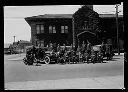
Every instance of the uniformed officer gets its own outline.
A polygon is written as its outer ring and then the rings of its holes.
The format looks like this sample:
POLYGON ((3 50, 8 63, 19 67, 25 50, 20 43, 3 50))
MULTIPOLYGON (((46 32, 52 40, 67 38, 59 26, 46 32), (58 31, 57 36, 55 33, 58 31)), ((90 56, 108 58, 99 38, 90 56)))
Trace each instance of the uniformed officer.
POLYGON ((110 48, 109 44, 106 44, 106 52, 107 60, 109 60, 110 54, 110 48))
POLYGON ((58 44, 57 47, 57 51, 58 53, 61 49, 60 44, 58 44))
POLYGON ((87 39, 87 52, 90 56, 91 52, 91 44, 87 39))
POLYGON ((53 51, 56 52, 57 52, 57 46, 55 42, 53 45, 53 51))
POLYGON ((49 51, 52 51, 53 49, 53 44, 51 43, 49 43, 49 51))
POLYGON ((102 42, 101 47, 101 51, 103 54, 104 57, 105 55, 105 46, 104 42, 102 42))
POLYGON ((81 49, 82 54, 84 54, 86 50, 86 45, 84 41, 83 41, 81 49))
POLYGON ((72 44, 71 43, 70 51, 74 50, 74 48, 72 44))
POLYGON ((35 54, 36 53, 36 49, 34 45, 32 45, 32 53, 35 54))
POLYGON ((67 48, 65 44, 63 44, 64 48, 63 49, 66 53, 67 49, 67 48))

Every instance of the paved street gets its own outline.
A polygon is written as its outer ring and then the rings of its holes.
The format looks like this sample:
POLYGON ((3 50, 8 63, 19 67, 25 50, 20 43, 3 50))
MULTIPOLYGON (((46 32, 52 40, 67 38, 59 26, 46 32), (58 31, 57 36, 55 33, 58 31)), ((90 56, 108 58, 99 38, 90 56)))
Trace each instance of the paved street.
POLYGON ((124 81, 123 77, 124 73, 124 58, 122 52, 120 56, 116 55, 114 56, 113 60, 109 61, 104 61, 107 63, 101 63, 91 64, 93 63, 87 64, 88 63, 80 64, 68 64, 64 65, 54 64, 45 65, 47 64, 42 64, 38 66, 28 66, 23 63, 22 60, 25 55, 25 54, 8 56, 4 56, 4 67, 5 83, 5 87, 8 89, 59 89, 57 88, 64 89, 68 89, 73 88, 77 89, 82 88, 82 89, 91 88, 123 88, 124 81))

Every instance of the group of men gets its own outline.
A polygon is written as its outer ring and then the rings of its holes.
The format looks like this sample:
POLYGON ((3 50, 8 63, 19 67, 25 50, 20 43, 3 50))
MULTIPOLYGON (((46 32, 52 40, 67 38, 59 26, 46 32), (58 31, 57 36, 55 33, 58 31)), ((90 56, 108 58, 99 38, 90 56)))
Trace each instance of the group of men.
POLYGON ((80 51, 82 55, 83 54, 86 53, 91 54, 92 46, 90 42, 88 41, 87 40, 87 44, 85 44, 84 40, 81 46, 78 46, 77 51, 80 51))
MULTIPOLYGON (((71 51, 75 52, 79 52, 84 55, 84 53, 87 53, 87 55, 91 55, 91 54, 93 50, 92 45, 87 39, 87 43, 86 43, 83 41, 81 46, 78 46, 77 50, 75 50, 75 47, 73 47, 72 43, 70 47, 71 48, 67 48, 65 44, 62 45, 64 46, 60 46, 60 44, 52 43, 54 44, 50 43, 47 50, 49 51, 56 52, 60 52, 60 51, 64 53, 68 51, 70 51, 71 53, 71 51)), ((108 58, 109 56, 112 52, 112 46, 104 43, 105 42, 102 42, 100 50, 102 52, 105 57, 106 54, 108 58)), ((35 51, 35 47, 33 45, 33 51, 35 51)))
POLYGON ((67 51, 67 48, 65 44, 64 43, 62 48, 60 45, 61 44, 52 43, 54 44, 50 43, 48 47, 47 45, 48 49, 48 51, 59 52, 61 50, 67 51))

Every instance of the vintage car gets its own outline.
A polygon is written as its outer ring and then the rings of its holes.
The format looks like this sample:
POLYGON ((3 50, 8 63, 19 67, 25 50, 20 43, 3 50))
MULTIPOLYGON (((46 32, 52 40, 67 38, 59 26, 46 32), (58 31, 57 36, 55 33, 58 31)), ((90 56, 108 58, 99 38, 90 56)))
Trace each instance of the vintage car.
POLYGON ((26 56, 23 60, 23 62, 27 65, 33 65, 34 63, 39 64, 37 63, 45 62, 47 65, 49 61, 50 63, 50 58, 49 57, 42 48, 34 48, 33 50, 33 47, 30 47, 26 49, 26 56))
POLYGON ((58 55, 58 53, 56 52, 50 51, 46 51, 45 53, 47 57, 47 60, 45 62, 46 64, 53 63, 51 62, 56 63, 57 63, 58 55))
POLYGON ((91 57, 91 61, 94 63, 99 62, 97 63, 102 63, 103 61, 103 52, 101 50, 101 45, 97 45, 93 46, 92 52, 92 56, 93 54, 95 55, 91 57))
POLYGON ((90 55, 87 53, 85 53, 85 58, 88 64, 89 62, 94 63, 99 62, 103 62, 103 55, 101 51, 101 45, 94 45, 96 46, 92 46, 91 54, 90 55))

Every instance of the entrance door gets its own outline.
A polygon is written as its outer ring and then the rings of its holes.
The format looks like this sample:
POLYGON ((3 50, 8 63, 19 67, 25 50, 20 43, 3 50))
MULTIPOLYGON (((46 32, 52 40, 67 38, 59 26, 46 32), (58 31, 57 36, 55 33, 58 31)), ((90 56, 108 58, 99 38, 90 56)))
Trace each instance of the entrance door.
POLYGON ((88 40, 92 45, 95 45, 101 43, 98 39, 97 40, 96 34, 86 31, 85 31, 83 32, 82 32, 77 35, 78 43, 79 45, 82 44, 83 40, 86 44, 88 40))

